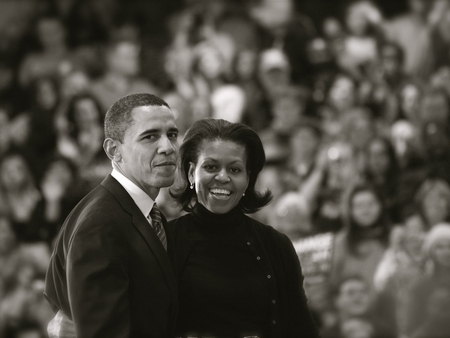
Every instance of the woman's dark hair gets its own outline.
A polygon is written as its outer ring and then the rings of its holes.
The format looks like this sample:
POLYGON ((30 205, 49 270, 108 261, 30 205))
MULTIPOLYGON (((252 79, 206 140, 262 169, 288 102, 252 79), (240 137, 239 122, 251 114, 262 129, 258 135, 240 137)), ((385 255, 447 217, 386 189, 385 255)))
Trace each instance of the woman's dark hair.
POLYGON ((377 189, 372 184, 365 182, 354 184, 349 190, 347 196, 348 213, 347 218, 347 240, 346 240, 348 249, 351 254, 357 256, 359 255, 357 247, 360 242, 366 239, 378 239, 383 245, 387 245, 388 243, 390 228, 390 220, 383 201, 382 197, 377 189), (361 192, 371 192, 376 197, 380 204, 381 208, 379 218, 369 227, 361 227, 354 221, 351 214, 351 210, 353 207, 353 202, 354 196, 361 192))
MULTIPOLYGON (((395 150, 390 140, 383 136, 378 135, 369 141, 366 148, 366 152, 369 153, 371 145, 375 142, 380 142, 382 143, 387 154, 389 158, 389 167, 386 173, 386 188, 390 190, 395 189, 398 180, 399 170, 399 165, 395 150)), ((366 176, 369 180, 373 180, 374 176, 369 167, 366 170, 366 176)))
POLYGON ((262 143, 256 132, 245 124, 237 123, 233 123, 220 119, 215 119, 210 118, 197 121, 187 130, 183 143, 180 148, 181 174, 186 184, 184 189, 179 193, 175 192, 172 188, 171 194, 181 205, 185 211, 191 211, 193 199, 196 199, 195 190, 188 189, 187 186, 190 163, 197 163, 203 142, 217 140, 230 141, 243 146, 246 150, 247 162, 247 173, 249 177, 249 183, 244 195, 240 200, 239 204, 244 213, 254 213, 270 202, 272 198, 271 192, 267 190, 263 194, 255 190, 255 186, 258 175, 265 165, 265 154, 262 143))
POLYGON ((85 99, 91 100, 94 104, 96 108, 98 117, 98 122, 100 126, 103 126, 104 122, 103 114, 101 105, 99 101, 96 97, 89 93, 81 93, 72 97, 69 102, 67 110, 67 119, 69 123, 69 135, 74 138, 76 138, 79 132, 79 126, 78 126, 75 118, 76 110, 76 103, 82 100, 85 99))

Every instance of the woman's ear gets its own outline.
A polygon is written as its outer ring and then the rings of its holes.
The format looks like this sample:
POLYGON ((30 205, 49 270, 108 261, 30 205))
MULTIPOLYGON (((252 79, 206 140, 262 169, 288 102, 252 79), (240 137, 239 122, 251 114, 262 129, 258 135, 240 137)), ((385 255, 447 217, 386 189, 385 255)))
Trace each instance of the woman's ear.
POLYGON ((195 174, 194 176, 195 170, 195 164, 192 162, 190 162, 189 165, 188 175, 189 185, 191 185, 195 184, 195 174))
POLYGON ((103 144, 103 146, 104 150, 109 159, 115 162, 120 162, 122 158, 120 148, 120 142, 111 138, 106 138, 103 144))

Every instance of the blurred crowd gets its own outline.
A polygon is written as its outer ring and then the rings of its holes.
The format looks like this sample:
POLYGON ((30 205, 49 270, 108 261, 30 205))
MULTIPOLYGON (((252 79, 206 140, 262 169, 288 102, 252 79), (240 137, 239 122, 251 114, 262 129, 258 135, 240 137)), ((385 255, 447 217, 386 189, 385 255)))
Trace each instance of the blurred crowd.
MULTIPOLYGON (((175 113, 181 136, 198 119, 211 117, 246 123, 258 132, 266 149, 267 164, 259 179, 260 190, 271 189, 274 197, 270 205, 252 216, 288 235, 296 248, 302 264, 308 301, 323 337, 364 338, 387 337, 417 338, 450 337, 450 0, 410 0, 390 2, 379 1, 209 0, 150 1, 128 0, 0 0, 0 337, 46 337, 46 325, 53 315, 43 296, 43 282, 54 239, 63 221, 75 204, 111 171, 111 165, 102 148, 104 115, 111 104, 128 93, 151 92, 165 99, 175 113)), ((158 198, 169 220, 182 214, 165 189, 158 198)))

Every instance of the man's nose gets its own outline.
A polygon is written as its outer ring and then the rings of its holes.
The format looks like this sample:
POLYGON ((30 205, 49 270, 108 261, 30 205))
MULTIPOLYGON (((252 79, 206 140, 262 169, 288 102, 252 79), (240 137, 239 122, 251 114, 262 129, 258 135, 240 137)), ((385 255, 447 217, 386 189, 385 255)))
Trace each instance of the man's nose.
POLYGON ((170 154, 174 152, 176 148, 176 144, 175 144, 166 136, 162 136, 159 141, 158 152, 161 153, 170 154))

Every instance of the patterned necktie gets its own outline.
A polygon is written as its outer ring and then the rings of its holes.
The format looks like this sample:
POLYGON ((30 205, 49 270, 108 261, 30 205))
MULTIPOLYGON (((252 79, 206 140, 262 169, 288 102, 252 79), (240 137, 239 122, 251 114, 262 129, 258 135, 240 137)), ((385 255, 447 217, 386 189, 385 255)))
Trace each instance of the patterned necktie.
POLYGON ((152 227, 155 232, 163 245, 166 251, 167 251, 167 240, 166 236, 165 231, 162 225, 162 220, 160 211, 157 206, 155 202, 154 205, 149 215, 152 221, 152 227))

